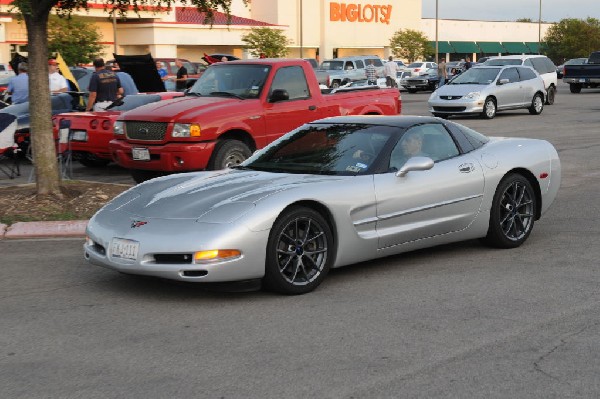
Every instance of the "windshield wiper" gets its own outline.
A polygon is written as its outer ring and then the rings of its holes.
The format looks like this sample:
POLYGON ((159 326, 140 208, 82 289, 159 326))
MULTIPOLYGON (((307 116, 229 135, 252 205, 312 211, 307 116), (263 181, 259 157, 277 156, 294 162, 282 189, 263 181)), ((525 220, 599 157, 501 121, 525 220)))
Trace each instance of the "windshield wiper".
POLYGON ((223 96, 233 97, 243 100, 244 98, 236 94, 230 92, 222 91, 213 91, 215 92, 211 92, 210 95, 223 96))

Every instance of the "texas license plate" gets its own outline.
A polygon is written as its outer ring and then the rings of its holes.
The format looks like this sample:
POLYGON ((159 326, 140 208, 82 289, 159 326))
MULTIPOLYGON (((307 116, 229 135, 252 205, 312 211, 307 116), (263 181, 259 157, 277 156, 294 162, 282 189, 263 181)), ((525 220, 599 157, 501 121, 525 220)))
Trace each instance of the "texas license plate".
POLYGON ((586 79, 584 78, 582 78, 578 80, 580 81, 578 82, 582 83, 586 83, 586 79))
POLYGON ((132 260, 136 260, 138 255, 139 246, 139 242, 132 240, 117 238, 113 238, 111 244, 111 257, 115 258, 132 260))
POLYGON ((147 148, 133 148, 132 151, 132 156, 133 160, 144 161, 148 161, 150 160, 150 156, 149 151, 147 148))

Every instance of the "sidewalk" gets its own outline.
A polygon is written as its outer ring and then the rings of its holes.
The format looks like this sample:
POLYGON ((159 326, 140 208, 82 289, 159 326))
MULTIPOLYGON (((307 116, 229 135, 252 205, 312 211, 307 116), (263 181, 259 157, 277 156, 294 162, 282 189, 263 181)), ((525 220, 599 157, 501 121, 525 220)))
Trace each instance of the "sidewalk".
POLYGON ((78 221, 55 221, 33 222, 18 222, 8 226, 4 224, 0 224, 0 240, 9 239, 44 238, 85 238, 85 230, 88 220, 80 220, 78 221))

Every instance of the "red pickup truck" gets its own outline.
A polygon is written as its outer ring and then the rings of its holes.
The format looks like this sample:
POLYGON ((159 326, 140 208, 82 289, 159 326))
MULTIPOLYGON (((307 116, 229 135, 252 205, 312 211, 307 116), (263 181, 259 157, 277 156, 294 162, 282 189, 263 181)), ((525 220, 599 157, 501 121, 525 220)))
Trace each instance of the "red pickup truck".
POLYGON ((211 65, 184 97, 163 101, 126 112, 115 123, 114 129, 115 137, 109 145, 113 159, 120 165, 131 170, 132 176, 137 183, 163 174, 208 169, 220 169, 240 163, 258 149, 262 148, 284 134, 308 122, 327 117, 343 115, 395 115, 401 112, 400 92, 396 89, 383 89, 373 86, 321 91, 311 65, 307 61, 298 59, 259 59, 225 62, 211 65))

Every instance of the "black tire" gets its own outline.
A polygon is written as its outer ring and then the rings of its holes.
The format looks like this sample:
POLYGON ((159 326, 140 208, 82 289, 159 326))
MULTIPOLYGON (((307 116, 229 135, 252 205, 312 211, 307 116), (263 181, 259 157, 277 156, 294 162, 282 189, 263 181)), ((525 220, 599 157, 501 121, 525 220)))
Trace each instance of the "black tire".
POLYGON ((305 294, 315 289, 325 278, 334 259, 333 236, 329 225, 322 215, 310 208, 298 206, 290 208, 282 213, 275 222, 271 230, 266 250, 265 276, 263 280, 264 287, 273 291, 289 295, 305 294))
POLYGON ((554 86, 550 86, 547 93, 545 105, 553 105, 555 101, 556 92, 556 88, 554 86))
POLYGON ((80 159, 79 162, 80 163, 85 166, 89 168, 99 168, 106 167, 110 162, 109 160, 99 159, 80 159))
POLYGON ((495 101, 493 98, 489 97, 487 98, 486 98, 481 116, 485 119, 493 119, 496 115, 497 110, 497 106, 495 101))
POLYGON ((580 93, 582 89, 582 85, 580 84, 570 84, 570 92, 575 94, 580 93))
POLYGON ((514 248, 520 246, 528 237, 533 229, 535 218, 537 205, 535 193, 529 181, 523 176, 519 174, 509 174, 502 179, 497 188, 494 197, 490 214, 490 220, 487 235, 483 241, 488 245, 498 248, 514 248))
POLYGON ((439 87, 439 82, 436 82, 432 85, 431 85, 430 89, 432 92, 438 89, 439 87))
POLYGON ((151 179, 165 175, 165 173, 161 172, 146 170, 130 169, 130 173, 134 181, 139 184, 151 179))
POLYGON ((251 151, 246 144, 238 140, 227 139, 219 142, 216 144, 209 166, 209 170, 219 170, 238 165, 246 159, 252 154, 251 151))
POLYGON ((544 107, 544 103, 542 95, 540 93, 536 93, 533 98, 531 104, 531 105, 528 109, 530 114, 534 115, 538 115, 542 113, 544 107))
POLYGON ((409 93, 413 94, 417 92, 417 90, 413 89, 407 89, 408 93, 409 93))

